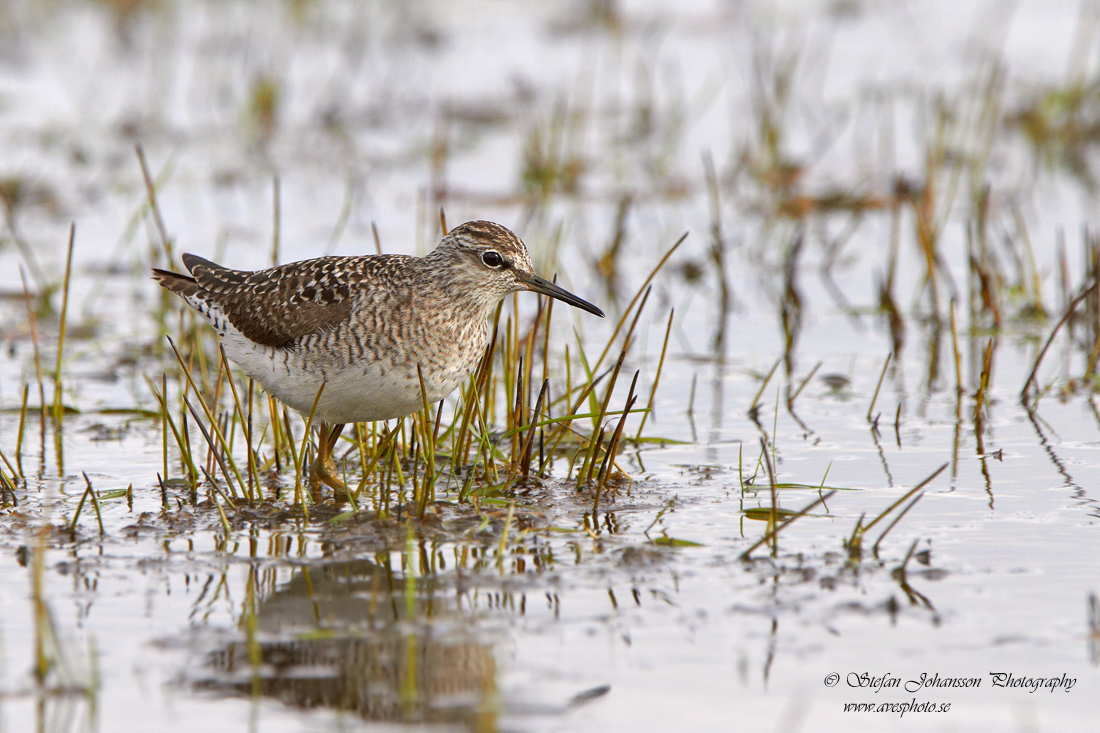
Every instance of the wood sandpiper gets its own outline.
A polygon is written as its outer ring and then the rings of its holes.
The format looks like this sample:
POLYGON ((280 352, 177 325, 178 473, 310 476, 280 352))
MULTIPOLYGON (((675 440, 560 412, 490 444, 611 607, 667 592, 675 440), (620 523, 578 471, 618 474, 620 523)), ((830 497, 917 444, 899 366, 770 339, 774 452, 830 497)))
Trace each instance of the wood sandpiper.
POLYGON ((489 318, 502 298, 517 291, 534 291, 603 317, 601 309, 534 273, 525 244, 508 228, 486 221, 472 221, 453 228, 427 256, 379 255, 316 258, 252 272, 229 269, 188 253, 181 259, 191 276, 154 268, 153 277, 162 286, 180 296, 215 328, 227 356, 276 399, 319 422, 317 455, 310 469, 310 486, 316 494, 323 482, 345 494, 348 489, 338 476, 331 452, 345 424, 397 418, 423 409, 422 378, 429 405, 443 399, 475 370, 489 340, 489 318))

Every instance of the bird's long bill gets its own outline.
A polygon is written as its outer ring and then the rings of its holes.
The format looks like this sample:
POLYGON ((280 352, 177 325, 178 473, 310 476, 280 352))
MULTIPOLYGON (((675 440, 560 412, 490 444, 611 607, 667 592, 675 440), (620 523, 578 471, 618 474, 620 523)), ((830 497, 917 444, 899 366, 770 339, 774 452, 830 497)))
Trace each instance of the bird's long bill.
POLYGON ((603 318, 604 314, 599 308, 540 276, 532 274, 526 281, 527 288, 531 291, 549 296, 603 318))

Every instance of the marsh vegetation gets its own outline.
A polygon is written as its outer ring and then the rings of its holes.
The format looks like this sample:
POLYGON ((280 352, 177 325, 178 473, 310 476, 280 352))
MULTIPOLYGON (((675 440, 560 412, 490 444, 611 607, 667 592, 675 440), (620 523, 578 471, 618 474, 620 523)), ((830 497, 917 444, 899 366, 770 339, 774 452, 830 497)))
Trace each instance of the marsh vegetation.
MULTIPOLYGON (((1097 481, 1100 477, 1100 237, 1096 197, 1100 115, 1100 17, 1090 3, 888 5, 747 3, 631 7, 614 3, 464 5, 336 2, 209 3, 16 1, 0 7, 0 335, 0 672, 0 727, 13 730, 365 729, 378 724, 482 730, 669 728, 690 718, 694 729, 849 730, 841 703, 869 701, 868 691, 821 684, 830 672, 1071 675, 1078 685, 1065 695, 935 690, 952 708, 936 726, 1076 729, 1094 720, 1100 648, 1097 481), (523 236, 537 267, 609 313, 598 323, 526 294, 507 299, 494 318, 492 343, 477 373, 450 398, 401 420, 354 426, 336 445, 349 502, 308 491, 308 466, 317 444, 310 417, 286 410, 227 363, 210 328, 147 276, 191 251, 244 270, 331 253, 428 252, 448 223, 495 219, 523 236)), ((908 726, 911 719, 880 715, 878 729, 908 726)))

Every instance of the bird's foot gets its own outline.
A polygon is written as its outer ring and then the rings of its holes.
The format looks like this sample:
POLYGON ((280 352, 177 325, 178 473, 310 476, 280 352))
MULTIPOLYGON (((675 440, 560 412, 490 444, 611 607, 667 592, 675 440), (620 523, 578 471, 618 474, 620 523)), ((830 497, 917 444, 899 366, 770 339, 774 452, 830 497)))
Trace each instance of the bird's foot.
POLYGON ((319 432, 319 443, 317 455, 310 467, 310 473, 309 482, 311 493, 315 501, 320 501, 322 485, 327 485, 334 490, 334 497, 337 502, 350 501, 353 493, 339 475, 332 454, 336 442, 344 425, 338 425, 330 428, 322 423, 319 432))
POLYGON ((350 499, 352 492, 344 481, 339 477, 335 464, 330 456, 319 457, 311 464, 309 482, 311 492, 315 501, 320 500, 322 487, 326 485, 334 490, 334 497, 337 502, 342 502, 350 499))

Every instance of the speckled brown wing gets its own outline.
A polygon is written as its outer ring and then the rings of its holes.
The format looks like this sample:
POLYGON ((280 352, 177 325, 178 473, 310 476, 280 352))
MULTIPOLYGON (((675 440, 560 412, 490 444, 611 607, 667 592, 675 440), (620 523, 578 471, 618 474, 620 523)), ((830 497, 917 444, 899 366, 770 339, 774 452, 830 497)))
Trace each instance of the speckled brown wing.
POLYGON ((272 347, 285 347, 310 334, 334 328, 349 317, 353 303, 353 284, 362 277, 363 258, 326 257, 294 263, 260 271, 238 271, 218 265, 195 255, 184 254, 182 260, 206 298, 214 302, 233 326, 249 339, 259 344, 272 347))

